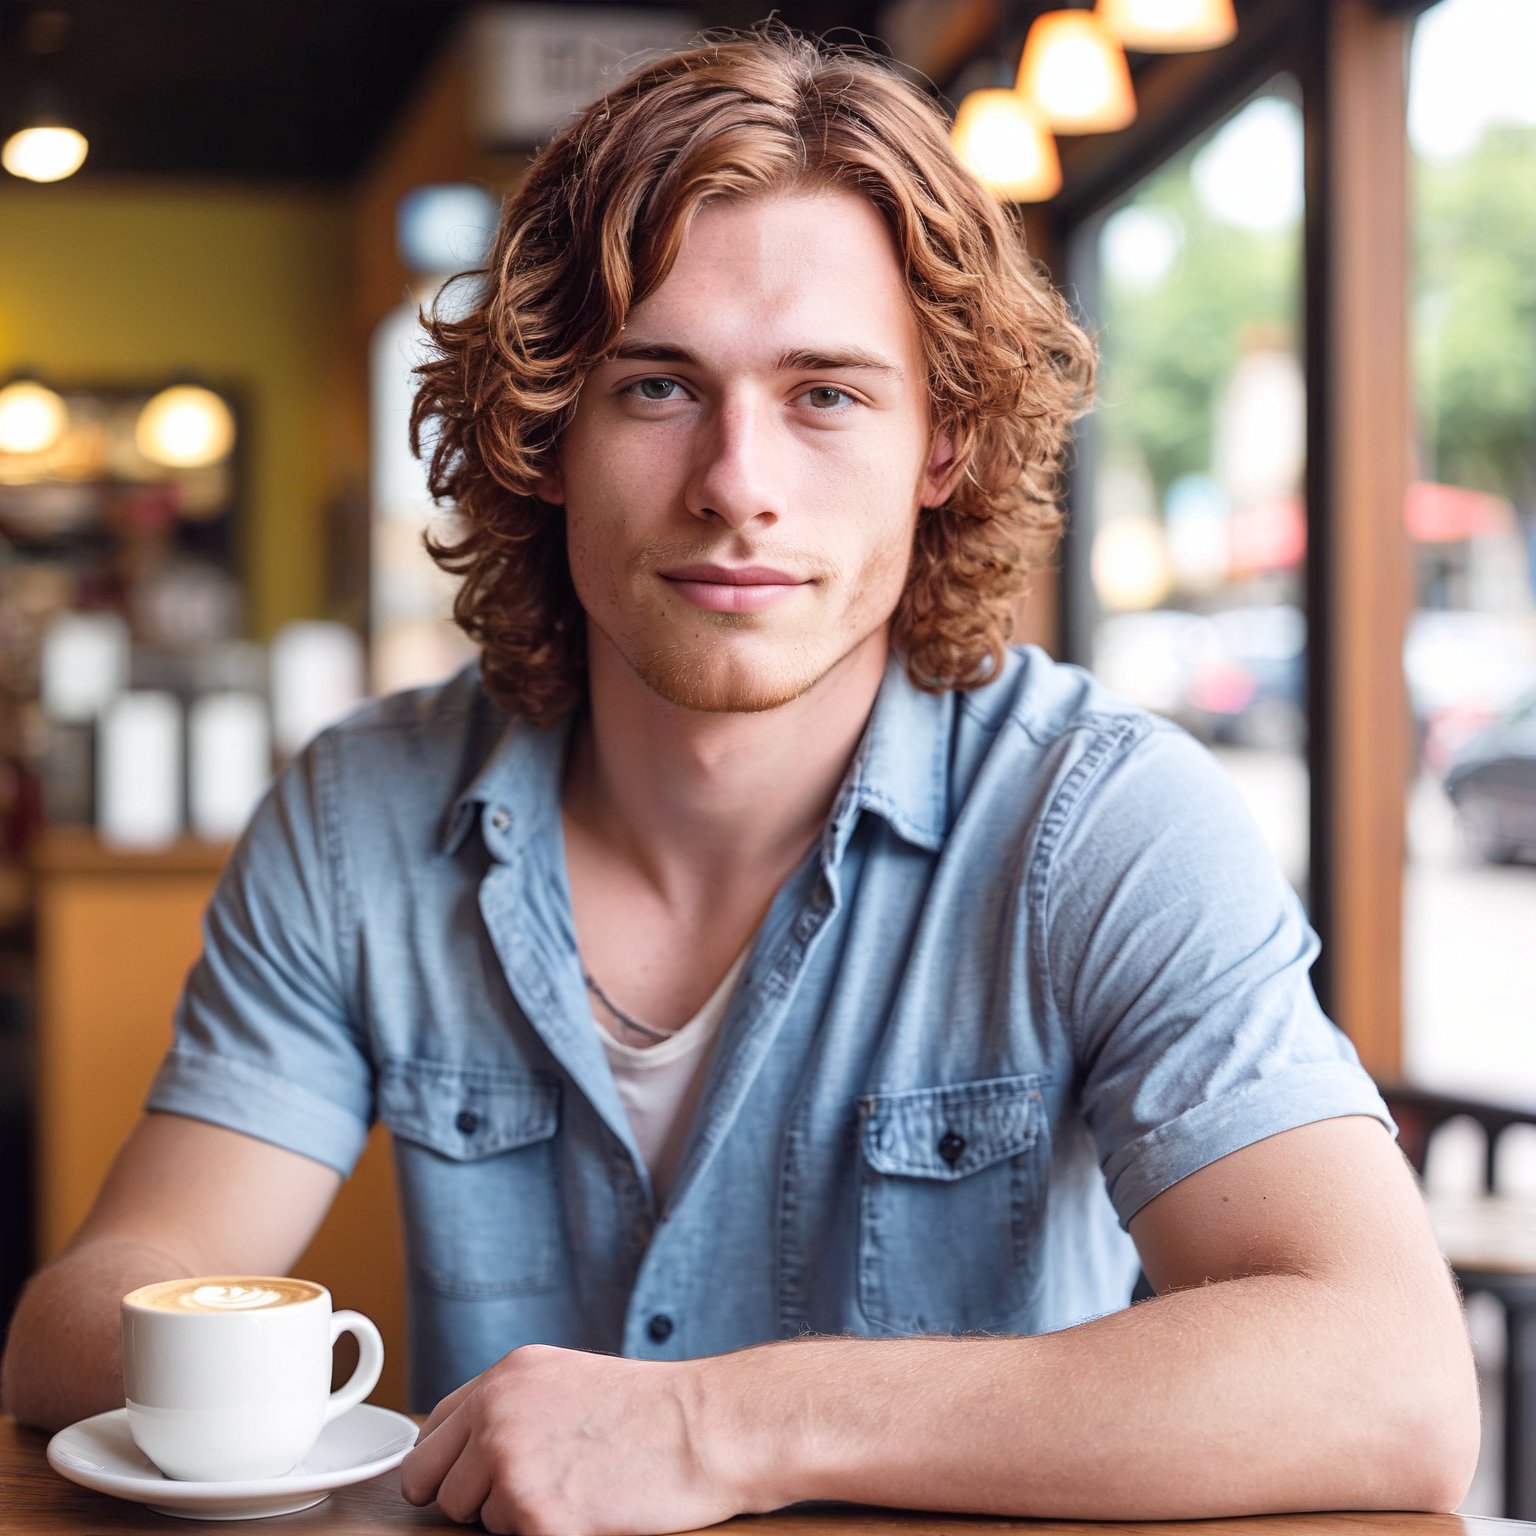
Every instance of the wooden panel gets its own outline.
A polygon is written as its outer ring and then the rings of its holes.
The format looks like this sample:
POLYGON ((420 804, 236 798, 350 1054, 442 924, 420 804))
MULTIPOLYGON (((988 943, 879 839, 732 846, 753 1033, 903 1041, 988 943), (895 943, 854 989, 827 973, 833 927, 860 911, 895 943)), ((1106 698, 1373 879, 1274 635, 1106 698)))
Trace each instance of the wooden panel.
POLYGON ((212 882, 202 874, 93 874, 48 876, 40 883, 38 910, 38 1211, 40 1260, 53 1257, 86 1214, 115 1151, 137 1120, 145 1091, 170 1038, 171 1011, 183 979, 198 951, 200 915, 212 882))
MULTIPOLYGON (((37 1258, 53 1258, 84 1217, 114 1154, 138 1118, 149 1083, 169 1043, 174 1003, 200 945, 200 918, 216 877, 218 855, 207 850, 171 850, 166 856, 117 854, 76 840, 46 839, 37 859, 38 979, 37 1258)), ((402 1250, 388 1133, 376 1128, 360 1163, 295 1272, 327 1285, 339 1306, 362 1310, 377 1322, 385 1339, 386 1365, 372 1400, 397 1409, 406 1407, 402 1250)), ((338 1351, 339 1368, 351 1369, 344 1348, 338 1351)))
POLYGON ((1333 1009, 1372 1075, 1393 1079, 1401 1074, 1402 879, 1405 850, 1405 804, 1412 753, 1402 654, 1410 591, 1410 560, 1402 512, 1410 471, 1407 315, 1408 212, 1405 121, 1408 23, 1361 0, 1343 0, 1328 9, 1326 133, 1327 389, 1327 628, 1332 637, 1326 775, 1332 833, 1328 862, 1333 1009))

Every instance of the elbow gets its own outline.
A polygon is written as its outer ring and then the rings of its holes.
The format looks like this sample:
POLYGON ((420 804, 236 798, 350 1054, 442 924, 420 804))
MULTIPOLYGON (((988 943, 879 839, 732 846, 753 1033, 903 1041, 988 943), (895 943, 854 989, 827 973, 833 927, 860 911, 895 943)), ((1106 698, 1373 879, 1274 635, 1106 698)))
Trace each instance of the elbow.
POLYGON ((0 1362, 0 1414, 8 1415, 24 1426, 45 1429, 50 1427, 40 1421, 37 1406, 32 1401, 16 1359, 16 1343, 13 1329, 11 1338, 0 1362))
POLYGON ((1412 1507, 1423 1512, 1453 1514, 1466 1498, 1477 1466, 1481 1439, 1480 1415, 1475 1380, 1464 1402, 1446 1406, 1422 1426, 1419 1438, 1409 1453, 1417 1497, 1412 1507))
POLYGON ((20 1352, 14 1326, 3 1357, 0 1361, 0 1412, 10 1416, 22 1426, 50 1431, 64 1426, 50 1423, 44 1404, 37 1400, 37 1395, 31 1388, 24 1362, 17 1358, 20 1352))
POLYGON ((1382 1465, 1394 1468, 1392 1496, 1378 1502, 1378 1507, 1446 1514, 1454 1513, 1466 1497, 1477 1466, 1481 1440, 1481 1417, 1476 1376, 1469 1350, 1448 1371, 1403 1373, 1396 1413, 1390 1416, 1396 1430, 1382 1465))

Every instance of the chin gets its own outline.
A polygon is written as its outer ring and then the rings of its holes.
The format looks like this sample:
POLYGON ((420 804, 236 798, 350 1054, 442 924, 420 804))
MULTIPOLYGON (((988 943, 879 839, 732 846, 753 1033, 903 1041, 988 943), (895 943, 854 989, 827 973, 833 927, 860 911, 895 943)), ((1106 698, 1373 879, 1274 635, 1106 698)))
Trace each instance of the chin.
POLYGON ((742 658, 723 656, 717 651, 701 654, 693 647, 673 646, 650 651, 632 661, 638 676, 654 693, 678 707, 703 713, 759 713, 782 707, 805 695, 830 669, 830 665, 816 666, 809 656, 765 658, 756 664, 742 658))

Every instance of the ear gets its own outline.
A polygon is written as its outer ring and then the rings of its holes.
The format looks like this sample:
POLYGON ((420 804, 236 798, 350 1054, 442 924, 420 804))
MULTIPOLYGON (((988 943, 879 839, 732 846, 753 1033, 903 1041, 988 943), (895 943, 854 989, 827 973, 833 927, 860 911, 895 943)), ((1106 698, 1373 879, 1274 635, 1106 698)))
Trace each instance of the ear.
POLYGON ((556 457, 535 482, 535 490, 540 499, 552 506, 565 506, 565 496, 561 467, 556 457))
POLYGON ((919 504, 925 508, 939 507, 950 496, 963 470, 956 448, 953 432, 946 427, 935 431, 920 487, 919 504))

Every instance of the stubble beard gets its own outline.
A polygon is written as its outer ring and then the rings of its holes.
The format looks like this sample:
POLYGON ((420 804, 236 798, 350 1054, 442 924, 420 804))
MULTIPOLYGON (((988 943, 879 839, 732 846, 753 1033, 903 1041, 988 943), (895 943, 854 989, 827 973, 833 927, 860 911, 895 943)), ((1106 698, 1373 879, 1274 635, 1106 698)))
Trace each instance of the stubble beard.
MULTIPOLYGON (((682 708, 703 713, 761 713, 788 705, 810 690, 837 662, 818 667, 812 648, 803 642, 786 643, 768 666, 754 666, 722 655, 710 646, 707 634, 694 640, 644 649, 629 658, 638 676, 656 695, 682 708)), ((710 630, 716 633, 751 629, 754 615, 724 614, 711 616, 710 630)))
MULTIPOLYGON (((769 628, 769 615, 701 611, 689 615, 691 635, 648 645, 640 635, 603 630, 611 646, 653 693, 680 708, 709 714, 762 713, 786 706, 805 695, 864 645, 877 630, 887 633, 911 561, 910 547, 890 551, 863 567, 851 587, 864 597, 890 579, 897 589, 888 612, 845 613, 854 623, 840 634, 763 636, 763 655, 743 654, 729 643, 731 637, 769 628)), ((660 553, 665 550, 668 565, 715 558, 714 547, 683 550, 657 539, 638 550, 630 563, 630 572, 652 572, 661 564, 660 553)), ((795 563, 815 570, 817 581, 830 584, 834 592, 848 580, 832 562, 801 557, 795 563)))

